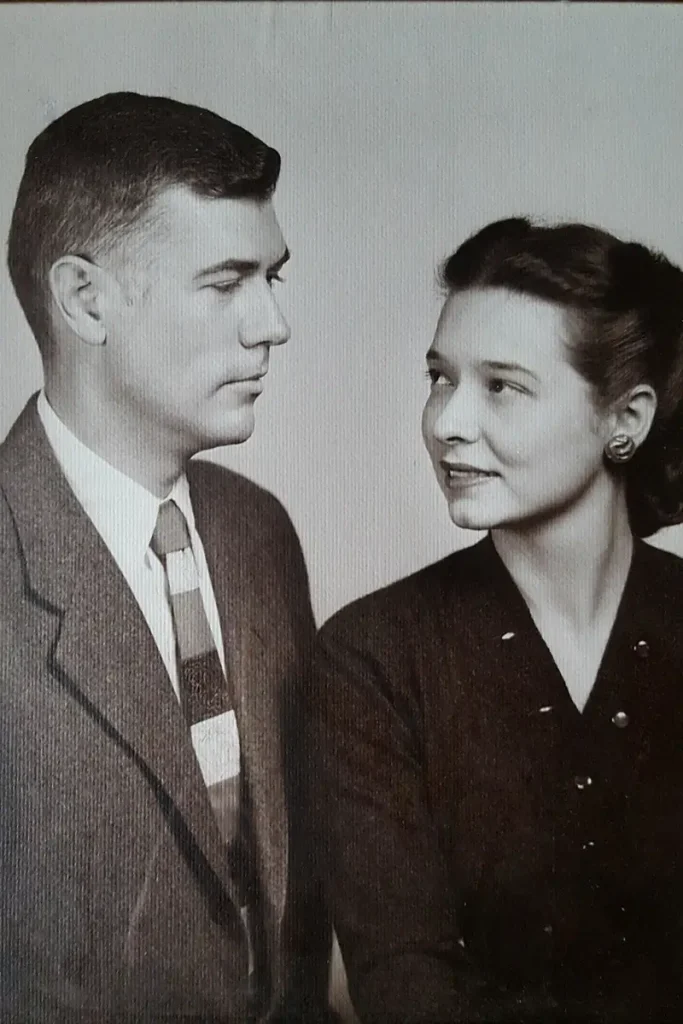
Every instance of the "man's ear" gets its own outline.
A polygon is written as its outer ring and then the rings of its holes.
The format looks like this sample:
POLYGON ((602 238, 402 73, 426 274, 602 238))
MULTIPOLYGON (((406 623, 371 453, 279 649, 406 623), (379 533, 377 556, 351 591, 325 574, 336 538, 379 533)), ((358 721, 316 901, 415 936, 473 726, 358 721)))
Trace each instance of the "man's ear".
POLYGON ((91 345, 103 345, 106 341, 106 328, 103 317, 104 306, 105 272, 98 267, 82 257, 68 255, 61 258, 54 263, 49 272, 49 285, 56 308, 70 328, 81 340, 91 345))

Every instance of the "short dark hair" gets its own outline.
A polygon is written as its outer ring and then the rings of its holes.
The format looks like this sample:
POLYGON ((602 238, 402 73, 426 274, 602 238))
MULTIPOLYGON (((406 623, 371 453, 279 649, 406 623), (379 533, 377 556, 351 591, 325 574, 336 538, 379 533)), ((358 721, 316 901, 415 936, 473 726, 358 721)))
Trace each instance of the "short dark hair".
POLYGON ((683 272, 663 255, 640 244, 624 241, 598 228, 574 222, 545 227, 522 217, 493 222, 469 238, 446 260, 441 269, 441 281, 449 293, 480 287, 501 287, 549 300, 568 310, 570 327, 569 349, 573 365, 593 387, 598 402, 606 408, 640 383, 649 383, 657 393, 658 405, 651 431, 631 461, 614 468, 626 474, 626 493, 631 527, 636 536, 648 536, 665 526, 683 522, 683 272))
POLYGON ((29 148, 13 214, 8 241, 8 263, 11 280, 30 326, 43 352, 50 336, 48 273, 55 260, 68 254, 91 258, 142 221, 157 195, 168 186, 183 185, 206 197, 268 199, 276 186, 280 168, 280 154, 244 129, 205 109, 168 98, 121 92, 104 95, 69 110, 40 133, 29 148))

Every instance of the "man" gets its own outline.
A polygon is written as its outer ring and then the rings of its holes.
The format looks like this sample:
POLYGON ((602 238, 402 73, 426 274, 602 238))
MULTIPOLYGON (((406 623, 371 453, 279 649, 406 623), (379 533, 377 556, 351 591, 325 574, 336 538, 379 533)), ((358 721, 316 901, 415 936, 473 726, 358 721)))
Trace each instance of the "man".
POLYGON ((305 567, 293 526, 278 501, 246 479, 206 461, 188 462, 197 452, 249 438, 272 347, 286 342, 290 334, 271 289, 289 255, 271 203, 281 163, 275 150, 212 112, 165 99, 124 93, 104 96, 69 111, 45 129, 29 149, 9 236, 9 267, 15 289, 43 356, 45 389, 32 398, 0 448, 0 702, 1 900, 0 1020, 29 1022, 325 1020, 329 935, 303 831, 295 734, 289 731, 288 714, 305 679, 313 623, 305 567))

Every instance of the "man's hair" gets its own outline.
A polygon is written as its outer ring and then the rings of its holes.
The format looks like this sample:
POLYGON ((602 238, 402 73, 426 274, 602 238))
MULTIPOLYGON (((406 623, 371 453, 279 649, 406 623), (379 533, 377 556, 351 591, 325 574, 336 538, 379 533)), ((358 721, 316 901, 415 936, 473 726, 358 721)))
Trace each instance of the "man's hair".
POLYGON ((184 186, 205 197, 267 199, 275 189, 280 169, 280 155, 246 130, 205 109, 166 98, 124 92, 105 95, 71 109, 48 126, 30 145, 13 213, 8 242, 8 266, 15 292, 43 354, 51 337, 49 272, 56 260, 68 254, 94 261, 132 230, 140 226, 158 194, 171 186, 184 186))

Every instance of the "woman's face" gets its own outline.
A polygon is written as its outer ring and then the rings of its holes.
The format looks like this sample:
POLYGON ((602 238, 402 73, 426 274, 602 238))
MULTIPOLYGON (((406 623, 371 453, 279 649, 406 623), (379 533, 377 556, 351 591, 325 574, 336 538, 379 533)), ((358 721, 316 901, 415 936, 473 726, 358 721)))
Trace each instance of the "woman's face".
POLYGON ((567 510, 582 498, 605 472, 602 450, 610 434, 609 425, 598 412, 592 399, 591 386, 570 366, 566 347, 567 327, 563 310, 553 303, 500 288, 484 288, 453 294, 445 303, 427 359, 431 388, 423 416, 423 434, 437 477, 448 502, 451 520, 466 529, 490 529, 542 522, 567 510))

